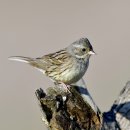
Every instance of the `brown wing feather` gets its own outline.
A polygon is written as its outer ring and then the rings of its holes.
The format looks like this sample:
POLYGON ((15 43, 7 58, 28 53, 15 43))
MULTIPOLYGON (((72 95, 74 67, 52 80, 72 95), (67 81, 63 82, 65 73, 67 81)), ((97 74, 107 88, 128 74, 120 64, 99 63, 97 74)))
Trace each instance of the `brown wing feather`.
POLYGON ((61 75, 62 72, 66 70, 66 67, 71 66, 68 64, 71 64, 72 60, 69 60, 73 57, 67 52, 65 51, 67 50, 62 50, 60 51, 46 55, 44 55, 44 56, 40 58, 36 58, 36 60, 37 60, 44 64, 44 66, 46 66, 44 70, 45 70, 46 75, 47 75, 53 79, 56 80, 58 80, 60 75, 61 75))
POLYGON ((39 60, 45 64, 49 66, 50 65, 55 65, 59 66, 63 64, 64 62, 68 60, 69 57, 71 57, 69 53, 66 52, 66 50, 62 50, 60 51, 46 55, 43 56, 39 58, 36 58, 36 60, 39 60))

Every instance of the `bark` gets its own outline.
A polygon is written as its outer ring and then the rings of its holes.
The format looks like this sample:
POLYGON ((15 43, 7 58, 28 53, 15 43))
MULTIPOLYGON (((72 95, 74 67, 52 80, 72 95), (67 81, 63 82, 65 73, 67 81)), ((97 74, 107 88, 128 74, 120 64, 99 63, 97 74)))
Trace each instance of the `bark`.
POLYGON ((46 125, 49 130, 101 130, 121 130, 119 129, 126 130, 130 130, 130 101, 129 103, 130 97, 130 82, 128 82, 120 94, 119 97, 112 106, 110 111, 101 113, 99 109, 93 100, 88 91, 84 81, 80 80, 77 84, 74 85, 69 87, 69 91, 64 90, 59 87, 54 87, 48 88, 45 93, 41 88, 36 90, 36 97, 37 97, 42 114, 42 119, 43 121, 46 125))

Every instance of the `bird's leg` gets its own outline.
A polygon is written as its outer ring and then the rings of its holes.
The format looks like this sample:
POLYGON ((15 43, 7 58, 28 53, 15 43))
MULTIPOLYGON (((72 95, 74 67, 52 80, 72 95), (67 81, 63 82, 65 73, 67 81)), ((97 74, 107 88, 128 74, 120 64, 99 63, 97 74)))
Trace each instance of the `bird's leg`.
POLYGON ((69 86, 70 88, 70 86, 62 82, 60 84, 64 89, 65 91, 70 93, 69 86))
POLYGON ((65 92, 69 92, 70 94, 69 88, 70 86, 62 82, 54 82, 55 86, 58 87, 63 90, 64 88, 65 92))

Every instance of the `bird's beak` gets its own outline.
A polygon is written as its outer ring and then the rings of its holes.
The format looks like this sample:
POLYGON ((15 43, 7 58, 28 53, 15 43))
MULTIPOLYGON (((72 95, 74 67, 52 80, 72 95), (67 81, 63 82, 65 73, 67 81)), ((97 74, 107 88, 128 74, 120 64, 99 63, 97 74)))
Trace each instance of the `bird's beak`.
POLYGON ((89 51, 88 54, 91 55, 95 55, 96 53, 92 50, 93 51, 89 51))

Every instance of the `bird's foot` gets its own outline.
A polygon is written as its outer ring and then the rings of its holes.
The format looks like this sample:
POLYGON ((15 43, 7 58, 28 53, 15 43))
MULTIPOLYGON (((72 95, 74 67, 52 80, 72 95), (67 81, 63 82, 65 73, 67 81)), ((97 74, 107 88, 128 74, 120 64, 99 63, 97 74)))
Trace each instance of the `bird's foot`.
POLYGON ((62 82, 61 84, 60 82, 60 86, 66 91, 64 92, 68 92, 71 93, 69 89, 70 87, 70 86, 62 82))

